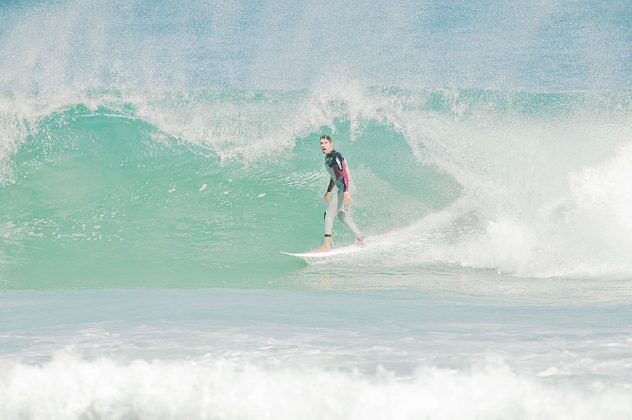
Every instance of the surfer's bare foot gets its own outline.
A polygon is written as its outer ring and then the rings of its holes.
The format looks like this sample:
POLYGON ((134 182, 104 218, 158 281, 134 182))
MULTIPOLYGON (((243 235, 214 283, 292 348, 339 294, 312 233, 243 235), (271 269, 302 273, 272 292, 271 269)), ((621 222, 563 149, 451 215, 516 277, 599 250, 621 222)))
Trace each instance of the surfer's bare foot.
POLYGON ((364 239, 360 238, 356 238, 356 244, 360 246, 365 246, 365 244, 364 239))
POLYGON ((324 238, 323 243, 321 247, 314 250, 313 252, 325 252, 330 251, 331 247, 331 241, 332 243, 331 236, 332 235, 326 235, 324 238))

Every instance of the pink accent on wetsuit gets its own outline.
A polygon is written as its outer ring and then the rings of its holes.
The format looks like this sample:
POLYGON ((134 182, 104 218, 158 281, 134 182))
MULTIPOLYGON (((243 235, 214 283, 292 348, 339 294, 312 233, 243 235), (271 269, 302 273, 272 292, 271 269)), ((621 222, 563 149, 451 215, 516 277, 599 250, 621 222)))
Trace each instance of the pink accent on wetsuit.
POLYGON ((349 178, 345 160, 343 156, 338 152, 332 149, 332 152, 325 157, 325 165, 327 170, 330 175, 330 180, 327 191, 332 192, 334 185, 337 185, 340 190, 342 186, 342 192, 349 190, 349 178))

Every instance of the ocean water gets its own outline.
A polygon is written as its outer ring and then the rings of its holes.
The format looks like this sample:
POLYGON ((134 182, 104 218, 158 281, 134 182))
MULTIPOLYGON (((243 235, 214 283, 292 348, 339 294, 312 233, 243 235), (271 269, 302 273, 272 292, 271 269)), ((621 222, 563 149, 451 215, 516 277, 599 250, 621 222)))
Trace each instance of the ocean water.
MULTIPOLYGON (((53 0, 0 3, 0 419, 386 419, 629 419, 632 415, 632 8, 630 1, 528 1, 517 5, 498 1, 292 2, 136 1, 53 0), (328 183, 317 139, 329 133, 349 164, 357 191, 352 209, 355 221, 367 235, 366 246, 351 254, 309 264, 279 252, 312 250, 322 242, 323 193, 328 183)), ((336 220, 334 245, 353 244, 354 237, 336 220)))

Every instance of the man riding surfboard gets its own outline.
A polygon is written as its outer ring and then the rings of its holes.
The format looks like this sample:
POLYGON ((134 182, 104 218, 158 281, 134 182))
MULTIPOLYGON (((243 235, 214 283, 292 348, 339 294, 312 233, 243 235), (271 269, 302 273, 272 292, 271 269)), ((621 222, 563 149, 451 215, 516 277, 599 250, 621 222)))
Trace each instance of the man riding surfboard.
POLYGON ((349 173, 345 160, 341 153, 334 150, 332 141, 330 135, 324 135, 320 137, 320 147, 322 152, 325 156, 325 168, 330 176, 328 188, 323 197, 323 202, 328 205, 325 213, 324 222, 324 240, 322 246, 314 251, 319 252, 325 252, 331 249, 333 222, 336 215, 354 234, 358 244, 363 245, 364 243, 363 236, 354 222, 351 216, 350 209, 352 202, 352 190, 349 173), (335 186, 337 190, 333 195, 332 191, 335 186))

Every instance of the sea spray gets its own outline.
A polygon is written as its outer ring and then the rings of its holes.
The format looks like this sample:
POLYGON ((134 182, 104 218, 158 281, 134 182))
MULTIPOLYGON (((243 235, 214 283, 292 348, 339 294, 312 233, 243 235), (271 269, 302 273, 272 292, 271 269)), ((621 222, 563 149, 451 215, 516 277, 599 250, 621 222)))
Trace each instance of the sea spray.
MULTIPOLYGON (((10 112, 5 121, 23 121, 5 126, 6 152, 3 162, 4 239, 3 278, 15 287, 24 277, 54 285, 57 279, 90 278, 106 284, 132 284, 136 281, 170 284, 162 273, 188 273, 192 284, 214 284, 229 275, 238 285, 278 256, 280 242, 298 250, 316 246, 321 232, 319 198, 326 181, 316 140, 321 132, 331 132, 352 167, 360 192, 354 206, 359 223, 379 243, 403 229, 410 232, 384 253, 405 265, 443 264, 495 270, 521 276, 572 276, 625 275, 631 271, 625 243, 629 226, 624 217, 628 203, 625 186, 627 142, 631 135, 629 99, 624 94, 515 94, 499 92, 365 88, 351 85, 346 89, 308 91, 152 92, 89 91, 80 96, 77 104, 58 102, 58 110, 45 115, 37 106, 20 118, 10 112), (453 213, 444 225, 424 226, 424 220, 442 209, 453 213), (243 265, 242 249, 267 249, 250 267, 243 265), (599 213, 589 202, 604 187, 599 213), (160 254, 170 269, 151 263, 160 254), (86 268, 101 266, 96 257, 107 265, 97 273, 86 268), (40 191, 34 200, 29 191, 40 191), (125 281, 110 283, 122 275, 125 281)), ((281 265, 270 276, 288 270, 281 265)), ((350 239, 343 230, 340 242, 350 239)))

